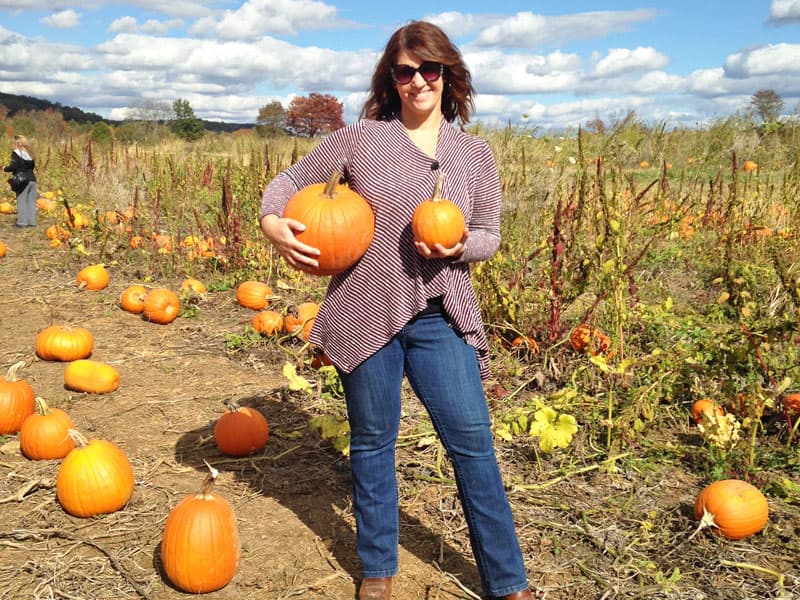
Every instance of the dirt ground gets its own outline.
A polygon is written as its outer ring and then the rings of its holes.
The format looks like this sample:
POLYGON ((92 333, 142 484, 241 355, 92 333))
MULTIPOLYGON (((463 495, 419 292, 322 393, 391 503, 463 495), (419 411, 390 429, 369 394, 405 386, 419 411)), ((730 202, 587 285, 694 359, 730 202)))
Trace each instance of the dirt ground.
MULTIPOLYGON (((110 287, 98 292, 80 291, 75 284, 76 267, 47 246, 43 228, 16 229, 13 215, 1 215, 0 237, 8 246, 8 255, 0 261, 0 370, 24 360, 23 376, 40 396, 70 413, 78 429, 87 435, 112 441, 125 450, 135 470, 136 490, 127 507, 115 513, 85 520, 70 516, 56 502, 54 483, 59 461, 29 461, 20 454, 16 436, 0 436, 0 600, 21 598, 172 599, 190 596, 172 587, 159 567, 159 545, 167 513, 181 498, 200 489, 207 461, 222 472, 215 490, 230 501, 238 517, 242 549, 239 571, 228 586, 205 596, 222 599, 354 598, 359 575, 350 502, 348 462, 306 425, 317 408, 303 396, 287 393, 281 370, 287 356, 266 344, 236 352, 226 350, 227 334, 242 334, 253 313, 237 304, 233 290, 208 293, 193 317, 158 326, 117 308, 120 291, 136 280, 136 274, 112 267, 110 287), (113 364, 122 376, 119 391, 104 395, 79 394, 64 388, 62 363, 37 360, 33 349, 36 332, 53 322, 87 327, 96 338, 92 358, 113 364), (228 399, 260 410, 270 423, 271 437, 264 452, 245 458, 228 458, 216 451, 212 427, 228 399)), ((705 531, 687 541, 695 525, 691 512, 700 481, 671 456, 662 463, 629 461, 605 470, 594 448, 581 449, 584 460, 569 476, 535 454, 528 441, 498 444, 499 459, 506 477, 532 585, 538 598, 676 598, 709 599, 800 597, 798 505, 772 499, 769 531, 748 540, 728 543, 705 531)), ((480 599, 479 583, 453 484, 435 480, 436 446, 409 445, 398 451, 401 504, 400 572, 395 582, 395 599, 480 599)), ((413 432, 423 418, 418 403, 409 396, 401 433, 413 432)), ((696 443, 687 424, 671 423, 675 444, 696 443)), ((175 289, 181 281, 162 281, 157 284, 175 289)))

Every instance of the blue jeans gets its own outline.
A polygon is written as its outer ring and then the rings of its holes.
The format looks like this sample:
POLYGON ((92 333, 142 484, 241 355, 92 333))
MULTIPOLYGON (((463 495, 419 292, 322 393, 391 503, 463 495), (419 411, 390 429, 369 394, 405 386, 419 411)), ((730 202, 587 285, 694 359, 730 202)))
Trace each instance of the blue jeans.
POLYGON ((441 314, 425 315, 410 322, 384 347, 349 374, 341 373, 351 431, 350 454, 353 489, 353 503, 357 529, 357 550, 362 563, 364 578, 394 576, 398 569, 399 520, 398 495, 395 467, 395 449, 401 413, 401 390, 404 374, 425 407, 453 465, 460 499, 469 529, 471 545, 485 594, 500 596, 528 588, 524 564, 511 511, 495 455, 488 408, 481 381, 475 350, 456 334, 441 314))

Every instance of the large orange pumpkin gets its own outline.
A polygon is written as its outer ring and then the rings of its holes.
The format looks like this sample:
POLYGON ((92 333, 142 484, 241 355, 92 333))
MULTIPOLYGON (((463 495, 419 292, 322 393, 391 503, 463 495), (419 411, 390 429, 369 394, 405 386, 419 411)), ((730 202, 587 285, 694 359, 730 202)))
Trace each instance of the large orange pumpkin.
POLYGON ((69 430, 74 428, 74 424, 70 416, 62 409, 49 407, 46 401, 40 397, 36 397, 36 411, 24 420, 19 433, 20 448, 23 455, 32 460, 43 460, 63 458, 76 446, 75 442, 69 434, 69 430))
POLYGON ((108 286, 109 280, 109 273, 103 264, 94 264, 81 269, 77 275, 77 283, 81 289, 96 290, 101 290, 108 286))
POLYGON ((77 517, 87 517, 111 513, 120 509, 128 502, 134 490, 134 472, 126 454, 112 442, 100 439, 87 440, 84 436, 74 429, 70 429, 69 433, 76 445, 63 460, 59 468, 56 484, 58 500, 66 512, 77 517))
POLYGON ((160 548, 161 562, 167 578, 180 590, 192 593, 205 593, 220 589, 229 583, 237 572, 240 558, 240 545, 236 515, 227 500, 211 491, 219 471, 211 467, 211 473, 206 479, 200 492, 183 498, 169 513, 165 525, 160 548))
POLYGON ((71 361, 88 357, 92 354, 94 340, 91 332, 87 328, 53 324, 43 329, 37 334, 35 341, 35 350, 38 357, 47 361, 71 361))
POLYGON ((27 381, 19 377, 18 372, 25 363, 21 361, 9 367, 6 377, 0 377, 0 434, 13 434, 18 432, 25 419, 33 413, 35 408, 35 395, 33 389, 27 381))
POLYGON ((72 390, 100 394, 112 392, 119 388, 120 380, 119 374, 113 366, 103 362, 86 359, 79 359, 69 363, 64 370, 65 387, 72 390))
POLYGON ((769 513, 768 502, 760 490, 751 484, 737 479, 718 480, 705 487, 697 496, 694 508, 695 518, 701 521, 701 526, 710 527, 717 533, 729 539, 741 539, 757 533, 766 525, 769 513))
POLYGON ((279 312, 272 310, 261 310, 253 318, 251 322, 253 329, 259 333, 266 335, 272 335, 281 331, 284 326, 284 317, 279 312))
POLYGON ((372 241, 374 235, 375 221, 374 213, 366 200, 347 186, 338 184, 342 174, 334 171, 327 184, 316 184, 303 188, 292 197, 284 208, 283 217, 294 219, 305 225, 305 231, 295 233, 298 240, 319 250, 318 267, 306 270, 315 275, 331 275, 339 273, 351 267, 364 255, 372 241))
POLYGON ((141 314, 144 309, 144 300, 149 291, 148 288, 143 285, 137 284, 133 284, 124 289, 120 297, 120 307, 125 311, 136 314, 141 314))
POLYGON ((244 456, 259 451, 265 447, 269 437, 269 428, 267 420, 258 410, 248 407, 241 407, 235 403, 231 403, 228 410, 217 419, 214 430, 215 441, 218 448, 224 454, 235 456, 244 456))
POLYGON ((144 318, 152 322, 160 324, 168 324, 175 320, 179 314, 180 310, 180 299, 176 293, 166 288, 156 288, 149 291, 144 298, 142 314, 144 318))
POLYGON ((255 310, 261 310, 268 306, 273 296, 273 292, 269 285, 260 281, 252 280, 248 280, 239 284, 236 291, 236 295, 237 301, 241 306, 255 310))
POLYGON ((441 197, 444 176, 440 174, 436 181, 432 197, 421 202, 416 208, 413 214, 411 223, 414 240, 418 242, 424 242, 431 250, 437 243, 446 248, 451 248, 461 241, 464 233, 465 221, 463 214, 458 206, 450 200, 441 197))

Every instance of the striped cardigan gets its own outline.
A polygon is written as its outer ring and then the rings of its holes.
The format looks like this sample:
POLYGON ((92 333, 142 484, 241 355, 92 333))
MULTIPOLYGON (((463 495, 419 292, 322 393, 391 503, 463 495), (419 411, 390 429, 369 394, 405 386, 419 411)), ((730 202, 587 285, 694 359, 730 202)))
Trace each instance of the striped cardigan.
POLYGON ((441 296, 450 325, 476 350, 482 378, 489 376, 488 344, 476 296, 470 280, 469 263, 489 259, 499 246, 501 193, 497 168, 488 144, 480 138, 460 131, 444 120, 440 126, 435 161, 412 142, 399 119, 387 121, 361 120, 329 135, 309 154, 277 176, 265 189, 262 197, 261 216, 272 214, 280 216, 288 199, 302 187, 327 181, 333 170, 341 170, 351 188, 366 198, 375 213, 376 227, 373 242, 363 257, 353 267, 332 277, 311 333, 310 341, 322 347, 336 367, 348 373, 382 347, 411 319, 426 307, 427 299, 441 296), (470 233, 464 254, 458 259, 424 259, 415 249, 410 223, 414 209, 422 200, 430 198, 439 172, 445 175, 442 196, 455 202, 462 209, 470 233))

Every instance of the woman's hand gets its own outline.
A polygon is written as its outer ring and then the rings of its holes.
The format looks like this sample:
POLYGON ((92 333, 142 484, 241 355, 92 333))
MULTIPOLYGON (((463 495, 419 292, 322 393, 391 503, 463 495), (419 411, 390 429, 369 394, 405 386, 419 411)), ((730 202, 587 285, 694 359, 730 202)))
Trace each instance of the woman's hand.
POLYGON ((261 229, 276 250, 290 266, 298 270, 307 271, 318 267, 319 249, 313 247, 300 242, 296 237, 295 232, 299 233, 305 230, 305 225, 293 219, 279 217, 275 215, 265 215, 260 222, 261 229))
POLYGON ((451 248, 446 248, 440 244, 435 244, 433 248, 428 247, 426 243, 416 241, 414 242, 417 252, 426 259, 443 258, 452 258, 457 259, 464 253, 466 241, 469 235, 469 230, 465 227, 460 241, 451 248))

